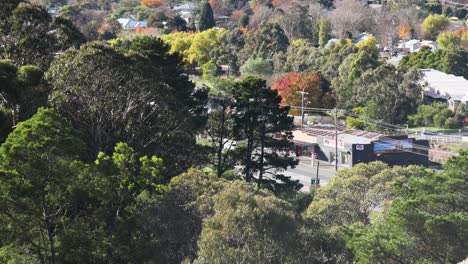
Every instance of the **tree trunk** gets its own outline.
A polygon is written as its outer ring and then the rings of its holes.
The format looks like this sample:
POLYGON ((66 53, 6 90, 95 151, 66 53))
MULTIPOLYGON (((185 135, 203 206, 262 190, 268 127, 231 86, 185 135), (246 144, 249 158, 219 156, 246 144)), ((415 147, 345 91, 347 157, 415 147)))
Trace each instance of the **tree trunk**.
POLYGON ((261 135, 261 147, 260 162, 260 166, 258 182, 258 187, 261 187, 261 183, 263 179, 264 167, 264 151, 265 133, 263 129, 262 128, 261 135))

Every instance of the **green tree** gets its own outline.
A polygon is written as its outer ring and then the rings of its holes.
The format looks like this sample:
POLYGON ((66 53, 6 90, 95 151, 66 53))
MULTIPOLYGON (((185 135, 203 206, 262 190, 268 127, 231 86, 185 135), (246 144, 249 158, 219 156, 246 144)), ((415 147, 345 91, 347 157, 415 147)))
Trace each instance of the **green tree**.
POLYGON ((466 231, 468 227, 468 209, 465 202, 468 195, 467 176, 468 153, 464 151, 457 156, 451 158, 444 167, 445 171, 441 173, 435 173, 427 171, 404 178, 397 178, 393 192, 394 198, 387 213, 380 216, 372 224, 365 228, 356 228, 354 235, 349 239, 350 245, 356 253, 358 263, 457 263, 466 259, 466 245, 468 238, 466 231))
POLYGON ((260 57, 256 58, 251 57, 240 67, 240 71, 243 76, 254 76, 263 77, 271 75, 273 72, 273 68, 272 64, 268 61, 265 60, 260 57))
POLYGON ((301 72, 312 69, 318 71, 317 65, 314 60, 321 56, 320 50, 316 48, 311 44, 307 42, 303 41, 294 41, 288 48, 286 52, 280 52, 275 54, 273 58, 274 64, 274 68, 275 72, 279 73, 292 72, 301 72))
POLYGON ((120 263, 142 263, 158 259, 163 247, 159 244, 159 240, 164 234, 157 233, 155 229, 149 227, 149 215, 155 207, 157 196, 162 193, 164 179, 163 174, 164 168, 162 160, 154 156, 141 156, 125 143, 118 143, 110 155, 99 153, 97 159, 92 164, 77 164, 77 170, 81 171, 78 177, 84 179, 86 200, 82 200, 84 211, 74 222, 78 227, 68 230, 61 237, 61 249, 69 254, 64 254, 60 263, 101 263, 105 262, 120 263))
POLYGON ((251 185, 237 181, 231 184, 214 197, 214 215, 204 222, 201 237, 199 243, 200 251, 195 263, 199 264, 206 263, 304 263, 304 259, 300 258, 301 242, 299 231, 300 223, 297 219, 291 205, 277 198, 272 194, 264 190, 257 189, 251 185))
POLYGON ((210 217, 214 214, 213 199, 217 193, 223 190, 227 182, 217 177, 213 174, 207 173, 199 170, 191 169, 189 171, 173 178, 171 180, 164 192, 157 198, 156 203, 145 212, 141 220, 144 228, 143 231, 153 235, 157 240, 157 245, 149 251, 159 255, 154 259, 157 263, 180 263, 185 260, 193 261, 198 255, 198 243, 202 230, 202 224, 204 220, 210 217))
POLYGON ((176 14, 172 14, 168 16, 166 25, 168 29, 172 32, 173 31, 187 31, 187 24, 186 22, 180 15, 176 14))
POLYGON ((234 130, 233 114, 231 110, 235 103, 230 90, 233 84, 233 80, 221 80, 216 84, 218 92, 211 97, 210 100, 211 109, 209 113, 207 125, 207 132, 210 142, 212 161, 213 165, 216 170, 217 176, 220 177, 228 170, 233 168, 235 159, 234 159, 233 154, 235 146, 234 137, 235 139, 234 130))
POLYGON ((55 18, 51 17, 44 8, 21 0, 9 0, 0 2, 0 44, 0 55, 4 58, 11 60, 16 66, 20 66, 29 64, 33 65, 37 65, 43 69, 46 69, 57 53, 65 50, 71 47, 78 47, 84 42, 84 38, 74 26, 70 22, 59 17, 55 18))
POLYGON ((424 20, 421 25, 423 34, 427 37, 433 39, 435 39, 439 33, 445 29, 449 24, 450 22, 449 18, 445 17, 444 15, 434 14, 429 14, 424 20))
POLYGON ((207 1, 202 4, 201 11, 199 16, 198 27, 199 31, 203 31, 209 29, 210 29, 216 26, 215 22, 212 8, 209 2, 207 1))
POLYGON ((429 47, 422 47, 418 52, 412 53, 402 58, 399 65, 399 69, 406 70, 410 68, 422 69, 427 68, 432 68, 449 74, 453 74, 457 76, 463 76, 464 78, 468 78, 468 67, 465 66, 468 62, 468 52, 460 48, 452 50, 439 49, 433 52, 432 53, 429 47))
POLYGON ((245 14, 239 19, 238 26, 241 27, 247 27, 249 24, 250 20, 248 15, 246 14, 245 14))
POLYGON ((452 50, 456 50, 454 49, 460 48, 461 42, 461 37, 458 36, 450 32, 441 32, 437 38, 437 43, 441 49, 452 50))
POLYGON ((32 255, 39 263, 57 263, 64 252, 61 252, 58 237, 74 224, 71 215, 79 213, 77 206, 79 191, 76 187, 80 185, 76 170, 73 169, 73 162, 84 151, 84 144, 70 125, 53 110, 39 109, 38 113, 27 121, 19 123, 17 127, 0 147, 0 187, 1 196, 0 200, 1 208, 0 212, 2 225, 6 227, 2 236, 7 238, 6 244, 0 246, 17 246, 32 255))
POLYGON ((194 90, 194 85, 183 72, 181 65, 181 58, 176 54, 170 55, 168 46, 164 45, 162 41, 154 38, 136 39, 130 46, 127 56, 106 45, 93 43, 82 46, 80 50, 69 50, 52 64, 46 76, 53 88, 50 100, 53 106, 86 135, 89 148, 89 158, 95 157, 99 151, 110 153, 117 142, 125 141, 139 153, 155 155, 164 159, 168 175, 174 175, 190 166, 185 161, 196 161, 197 146, 195 139, 195 132, 202 128, 206 120, 205 106, 206 100, 206 90, 194 90))
POLYGON ((16 125, 19 121, 23 121, 35 114, 38 108, 47 104, 48 88, 42 79, 44 74, 42 70, 35 66, 30 65, 26 65, 19 68, 15 67, 9 60, 0 60, 0 105, 2 105, 9 109, 12 113, 11 118, 12 116, 11 124, 16 125))
POLYGON ((263 186, 278 191, 300 188, 300 184, 281 174, 281 171, 297 165, 298 161, 288 155, 291 146, 289 141, 292 137, 292 131, 293 126, 292 119, 288 116, 289 108, 280 106, 281 102, 281 98, 276 90, 273 90, 266 86, 266 81, 253 77, 248 77, 242 81, 236 82, 233 88, 233 93, 236 104, 233 109, 235 123, 234 127, 237 140, 244 140, 247 142, 245 147, 242 152, 241 163, 244 167, 243 172, 246 182, 256 181, 259 186, 263 186))
POLYGON ((401 177, 406 174, 416 171, 414 167, 409 169, 403 168, 390 169, 387 165, 381 162, 374 162, 367 164, 359 164, 348 170, 339 171, 337 175, 324 187, 319 189, 315 195, 314 198, 307 211, 307 216, 315 222, 325 226, 329 226, 350 225, 357 222, 368 224, 370 220, 370 213, 375 209, 383 206, 385 199, 391 198, 392 188, 391 184, 395 177, 401 177))
POLYGON ((324 47, 328 42, 330 38, 330 27, 329 23, 326 18, 322 17, 320 18, 319 27, 319 42, 318 42, 320 47, 324 47))
POLYGON ((446 104, 442 103, 436 103, 429 105, 420 105, 417 110, 416 114, 409 116, 409 125, 414 126, 430 126, 445 127, 446 120, 450 120, 455 115, 452 111, 448 109, 446 104))
POLYGON ((263 23, 256 29, 251 30, 246 38, 244 47, 239 53, 239 60, 241 64, 245 63, 249 58, 254 58, 271 59, 275 53, 277 53, 281 51, 285 52, 289 46, 289 42, 283 30, 278 24, 274 23, 263 23))
POLYGON ((245 38, 243 33, 240 29, 236 28, 234 29, 225 31, 220 37, 218 45, 214 46, 210 52, 210 56, 217 65, 221 65, 224 64, 229 66, 229 75, 238 75, 240 67, 238 55, 240 51, 245 45, 245 38))

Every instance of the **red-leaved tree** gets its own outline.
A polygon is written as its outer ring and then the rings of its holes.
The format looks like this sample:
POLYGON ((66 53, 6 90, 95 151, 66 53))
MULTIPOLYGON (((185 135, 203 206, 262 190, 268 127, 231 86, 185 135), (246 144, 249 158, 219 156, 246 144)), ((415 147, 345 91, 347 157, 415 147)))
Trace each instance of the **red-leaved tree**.
POLYGON ((282 97, 282 103, 287 105, 296 106, 301 106, 302 102, 301 92, 303 91, 308 94, 304 94, 304 104, 308 107, 319 107, 328 108, 333 107, 334 103, 330 92, 325 90, 323 86, 323 83, 319 75, 315 74, 289 72, 277 80, 276 84, 272 86, 272 89, 276 89, 282 97))

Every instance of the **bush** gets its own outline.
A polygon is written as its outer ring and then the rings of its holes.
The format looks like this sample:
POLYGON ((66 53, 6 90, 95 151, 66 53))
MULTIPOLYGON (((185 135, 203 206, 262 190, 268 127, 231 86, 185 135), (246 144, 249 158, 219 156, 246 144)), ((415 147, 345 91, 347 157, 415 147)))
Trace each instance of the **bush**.
POLYGON ((211 60, 201 66, 201 69, 203 73, 203 79, 210 79, 216 76, 217 67, 211 60))
POLYGON ((462 127, 461 126, 461 125, 459 121, 454 118, 449 118, 448 120, 447 118, 444 124, 444 128, 454 129, 462 127))
POLYGON ((245 64, 240 67, 240 70, 243 76, 244 75, 264 76, 271 75, 273 72, 273 67, 271 63, 261 58, 254 58, 250 57, 245 63, 245 64))
POLYGON ((437 127, 444 127, 446 120, 448 120, 447 117, 444 116, 440 114, 436 114, 433 119, 433 125, 437 127))

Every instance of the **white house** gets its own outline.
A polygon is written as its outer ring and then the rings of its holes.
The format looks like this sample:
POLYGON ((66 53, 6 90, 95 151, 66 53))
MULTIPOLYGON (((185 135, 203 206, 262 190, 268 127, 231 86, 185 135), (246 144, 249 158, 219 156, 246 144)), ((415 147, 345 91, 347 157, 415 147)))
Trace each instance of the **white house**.
POLYGON ((194 3, 188 3, 184 4, 174 7, 173 10, 178 12, 187 11, 192 11, 198 7, 198 5, 194 3))
POLYGON ((117 20, 120 24, 124 30, 134 30, 138 28, 145 27, 147 27, 147 23, 144 21, 137 21, 132 19, 124 18, 119 18, 121 19, 117 19, 117 20))
POLYGON ((424 74, 422 81, 421 81, 424 87, 423 92, 424 96, 430 99, 438 101, 444 101, 448 103, 449 108, 453 111, 461 107, 468 108, 468 82, 465 78, 449 74, 444 73, 433 69, 423 69, 420 71, 424 74))
POLYGON ((401 41, 398 46, 398 48, 407 50, 412 53, 412 52, 416 52, 420 50, 421 47, 426 46, 430 47, 432 52, 438 49, 438 46, 436 42, 429 40, 425 40, 421 41, 416 39, 412 39, 405 42, 401 41))
POLYGON ((194 9, 198 8, 198 5, 194 3, 187 3, 174 7, 173 10, 177 13, 189 24, 195 21, 195 16, 193 13, 194 9))

